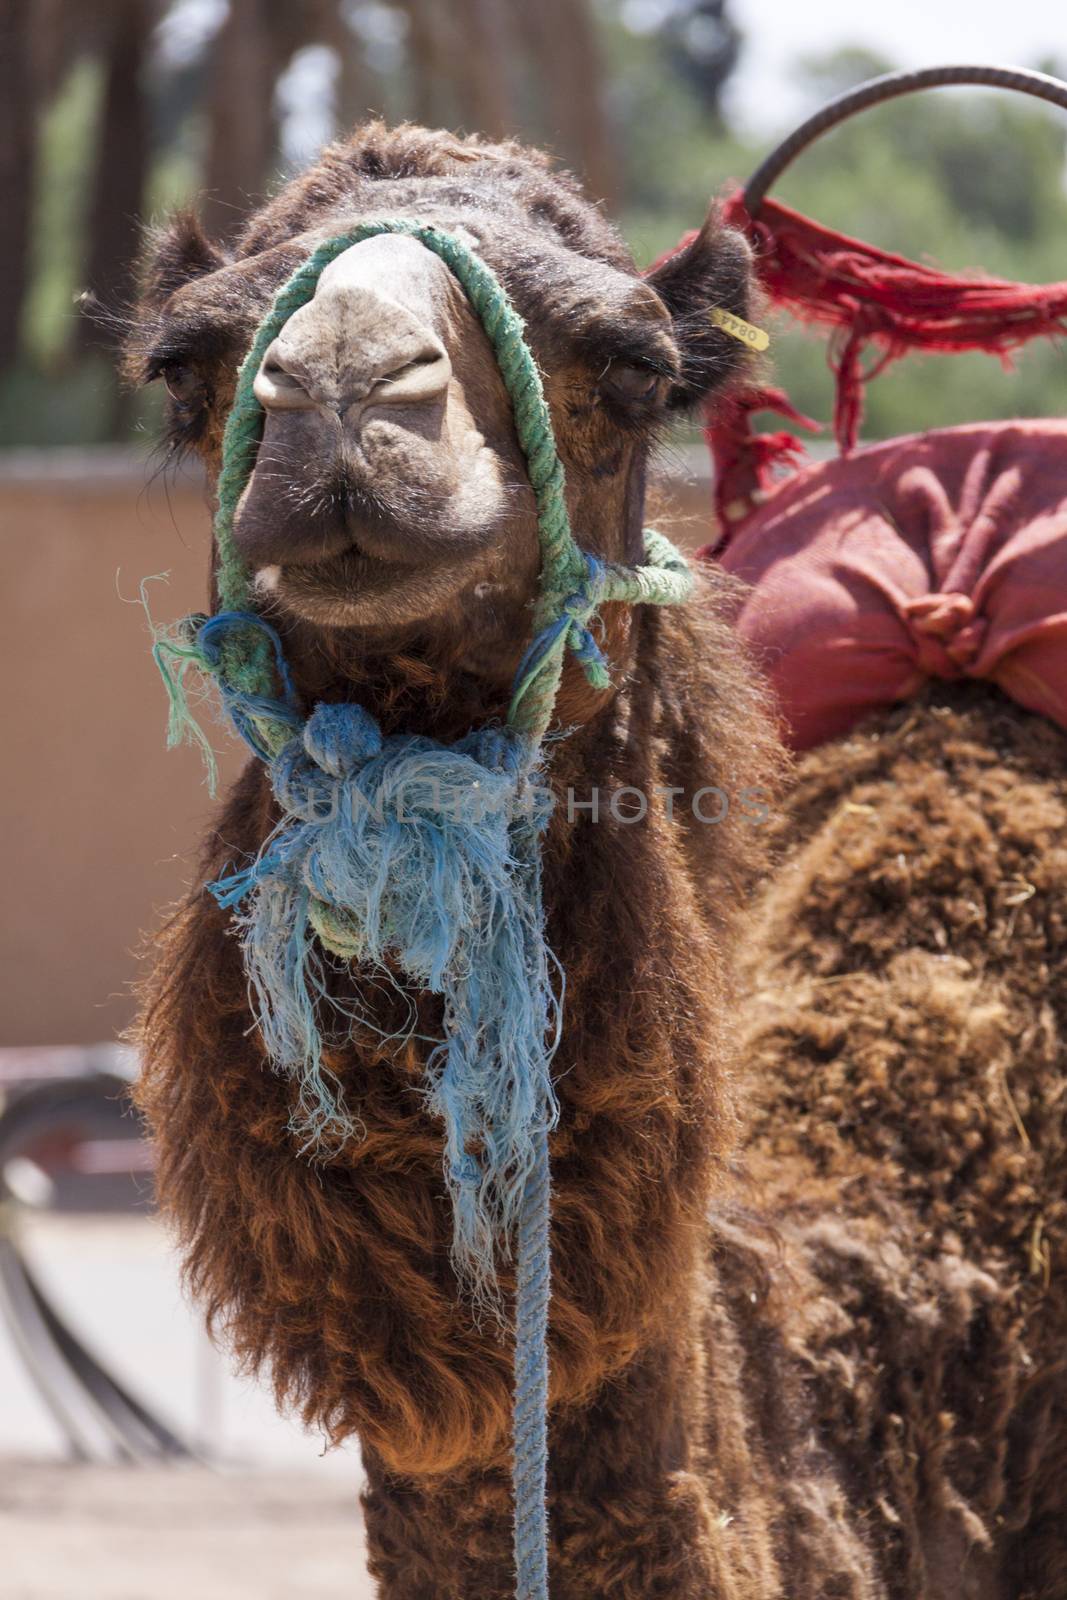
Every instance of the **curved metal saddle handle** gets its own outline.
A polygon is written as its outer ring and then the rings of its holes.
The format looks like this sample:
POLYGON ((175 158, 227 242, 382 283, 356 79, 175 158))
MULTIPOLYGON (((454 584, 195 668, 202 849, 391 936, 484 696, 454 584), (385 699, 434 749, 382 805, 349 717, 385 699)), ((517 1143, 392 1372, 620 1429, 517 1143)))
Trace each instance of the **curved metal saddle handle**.
POLYGON ((755 220, 771 187, 800 154, 824 134, 857 113, 904 95, 939 87, 963 85, 1004 89, 1026 94, 1067 110, 1067 82, 1031 69, 974 65, 950 65, 893 72, 867 81, 832 100, 807 119, 762 162, 745 187, 743 197, 747 213, 755 220))

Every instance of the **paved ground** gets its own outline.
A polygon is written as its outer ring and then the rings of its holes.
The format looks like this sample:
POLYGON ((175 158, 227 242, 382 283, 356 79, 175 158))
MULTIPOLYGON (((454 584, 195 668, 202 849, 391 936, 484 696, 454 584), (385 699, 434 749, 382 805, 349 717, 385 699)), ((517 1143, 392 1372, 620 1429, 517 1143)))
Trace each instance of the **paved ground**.
POLYGON ((365 1571, 361 1524, 356 1496, 334 1475, 320 1478, 308 1472, 217 1474, 203 1468, 138 1470, 114 1467, 67 1467, 8 1460, 0 1463, 0 1592, 5 1600, 298 1600, 372 1600, 375 1590, 365 1571))
MULTIPOLYGON (((94 1354, 207 1458, 236 1469, 298 1471, 329 1479, 331 1488, 359 1486, 360 1468, 358 1451, 323 1453, 323 1438, 305 1432, 296 1422, 278 1417, 270 1391, 235 1374, 225 1351, 213 1348, 203 1331, 200 1316, 181 1293, 178 1266, 165 1231, 155 1218, 131 1216, 28 1216, 22 1218, 19 1234, 26 1258, 58 1310, 94 1354)), ((58 1462, 68 1455, 67 1444, 27 1376, 0 1314, 0 1457, 58 1462)), ((5 1599, 0 1564, 0 1600, 5 1599)))
POLYGON ((224 1353, 209 1345, 197 1315, 181 1295, 176 1263, 161 1225, 148 1218, 30 1216, 20 1230, 27 1258, 61 1313, 97 1355, 218 1468, 196 1467, 138 1469, 114 1465, 68 1466, 68 1444, 32 1385, 0 1317, 0 1600, 342 1600, 372 1600, 374 1589, 366 1575, 358 1494, 362 1474, 357 1450, 323 1453, 323 1440, 277 1415, 268 1391, 235 1375, 224 1353))

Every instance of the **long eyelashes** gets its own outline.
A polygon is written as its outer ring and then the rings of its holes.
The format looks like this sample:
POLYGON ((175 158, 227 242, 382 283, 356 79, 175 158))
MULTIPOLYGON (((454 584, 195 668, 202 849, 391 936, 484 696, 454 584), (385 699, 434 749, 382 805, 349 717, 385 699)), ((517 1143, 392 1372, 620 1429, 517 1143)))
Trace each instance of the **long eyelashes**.
POLYGON ((160 364, 158 375, 162 381, 170 398, 178 405, 191 408, 206 403, 208 398, 206 385, 195 368, 188 363, 174 359, 168 359, 160 364))

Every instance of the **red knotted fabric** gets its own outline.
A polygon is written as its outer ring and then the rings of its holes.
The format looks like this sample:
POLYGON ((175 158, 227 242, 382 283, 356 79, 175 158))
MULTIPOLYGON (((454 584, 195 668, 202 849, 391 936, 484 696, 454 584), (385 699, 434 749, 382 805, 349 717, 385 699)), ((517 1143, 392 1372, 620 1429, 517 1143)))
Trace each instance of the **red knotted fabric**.
POLYGON ((780 705, 787 741, 800 750, 844 734, 867 712, 909 697, 929 679, 987 678, 1020 703, 1067 728, 1067 421, 1044 420, 951 428, 905 438, 800 470, 730 534, 720 564, 753 586, 741 606, 737 625, 767 669, 780 705))

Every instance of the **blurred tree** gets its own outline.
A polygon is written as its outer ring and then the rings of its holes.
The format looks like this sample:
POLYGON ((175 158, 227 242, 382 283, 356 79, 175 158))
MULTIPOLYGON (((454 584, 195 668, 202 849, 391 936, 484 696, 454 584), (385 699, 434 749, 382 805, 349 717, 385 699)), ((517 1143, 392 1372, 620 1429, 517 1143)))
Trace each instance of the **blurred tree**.
POLYGON ((743 34, 731 15, 728 0, 676 0, 663 26, 662 33, 669 59, 678 75, 691 86, 710 119, 712 127, 720 131, 725 129, 723 106, 724 90, 739 61, 743 44, 743 34))
POLYGON ((610 122, 615 131, 627 230, 643 259, 656 254, 673 241, 667 236, 672 228, 692 227, 701 217, 713 192, 729 177, 741 177, 755 164, 755 151, 713 124, 691 78, 679 77, 671 66, 661 28, 662 12, 639 12, 640 27, 629 25, 630 8, 622 3, 605 37, 610 122))
MULTIPOLYGON (((108 360, 86 348, 100 338, 74 337, 73 294, 87 284, 111 307, 126 297, 134 218, 211 191, 204 213, 215 232, 226 237, 290 160, 304 160, 320 139, 370 113, 522 137, 550 147, 617 211, 640 260, 648 260, 700 220, 709 198, 729 178, 744 179, 764 153, 722 126, 722 95, 741 45, 729 0, 545 0, 519 6, 496 0, 137 0, 0 0, 0 167, 7 229, 0 267, 0 427, 9 441, 97 439, 117 425, 108 360)), ((782 198, 832 226, 956 269, 979 266, 1016 278, 1045 281, 1063 277, 1062 242, 1066 225, 1064 120, 1019 98, 958 90, 896 102, 858 119, 809 150, 778 186, 782 198)), ((1013 378, 984 358, 904 362, 870 389, 868 436, 1007 411, 1067 411, 1067 360, 1058 346, 1028 350, 1013 378)), ((784 325, 775 336, 775 362, 799 404, 826 415, 831 397, 822 342, 784 325)), ((804 61, 796 74, 813 106, 892 65, 869 50, 850 46, 804 61)))
POLYGON ((448 124, 452 119, 454 95, 453 86, 446 73, 441 71, 441 63, 449 59, 452 49, 452 25, 448 16, 437 0, 406 0, 405 13, 407 18, 413 116, 419 121, 432 126, 448 124))
POLYGON ((320 40, 335 53, 338 64, 337 90, 335 110, 338 127, 345 129, 365 117, 373 99, 372 76, 363 57, 348 19, 345 0, 320 0, 320 40))
POLYGON ((93 26, 91 16, 81 10, 71 18, 61 16, 59 0, 5 0, 0 7, 0 193, 3 197, 6 228, 4 248, 0 253, 0 372, 15 360, 24 342, 26 308, 31 286, 33 221, 40 178, 40 122, 46 105, 57 92, 71 64, 83 48, 93 26))
MULTIPOLYGON (((511 33, 511 8, 500 0, 454 0, 447 9, 452 39, 448 58, 455 80, 462 109, 461 119, 468 127, 498 138, 517 131, 513 117, 514 91, 510 82, 514 66, 514 44, 511 33)), ((541 5, 549 4, 552 0, 540 0, 541 5)))
MULTIPOLYGON (((95 147, 83 285, 94 304, 103 308, 104 318, 117 313, 129 303, 150 159, 150 116, 143 83, 151 26, 158 20, 150 0, 110 0, 101 8, 97 50, 104 64, 102 105, 95 147)), ((83 348, 95 348, 100 342, 100 322, 93 318, 91 304, 78 324, 78 344, 83 348)))
MULTIPOLYGON (((1067 154, 1067 126, 1055 113, 1009 93, 978 93, 966 88, 944 88, 894 101, 847 123, 847 129, 814 147, 802 160, 812 169, 857 170, 868 162, 874 144, 891 148, 902 170, 909 165, 932 173, 948 204, 949 214, 958 213, 979 227, 990 227, 1017 241, 1037 239, 1046 219, 1062 208, 1063 164, 1067 154)), ((804 58, 799 64, 798 81, 807 88, 814 107, 868 79, 892 70, 887 59, 864 49, 844 47, 825 56, 804 58)))
POLYGON ((4 196, 6 239, 0 254, 0 368, 13 364, 19 346, 22 309, 26 295, 30 265, 30 229, 36 165, 36 95, 32 61, 31 0, 7 0, 0 21, 0 191, 4 196))
POLYGON ((235 234, 251 203, 262 195, 277 148, 277 122, 274 103, 274 86, 287 54, 282 40, 285 0, 229 0, 227 16, 211 46, 208 97, 208 143, 202 212, 208 230, 223 240, 235 234))
POLYGON ((867 80, 885 75, 893 70, 893 63, 882 54, 865 46, 847 44, 830 51, 801 56, 796 64, 796 78, 801 87, 807 91, 814 110, 867 80))
POLYGON ((540 109, 541 138, 583 178, 593 196, 612 204, 619 202, 620 176, 616 139, 608 118, 603 87, 604 75, 602 48, 590 0, 539 0, 534 4, 517 8, 530 54, 534 98, 540 109))

